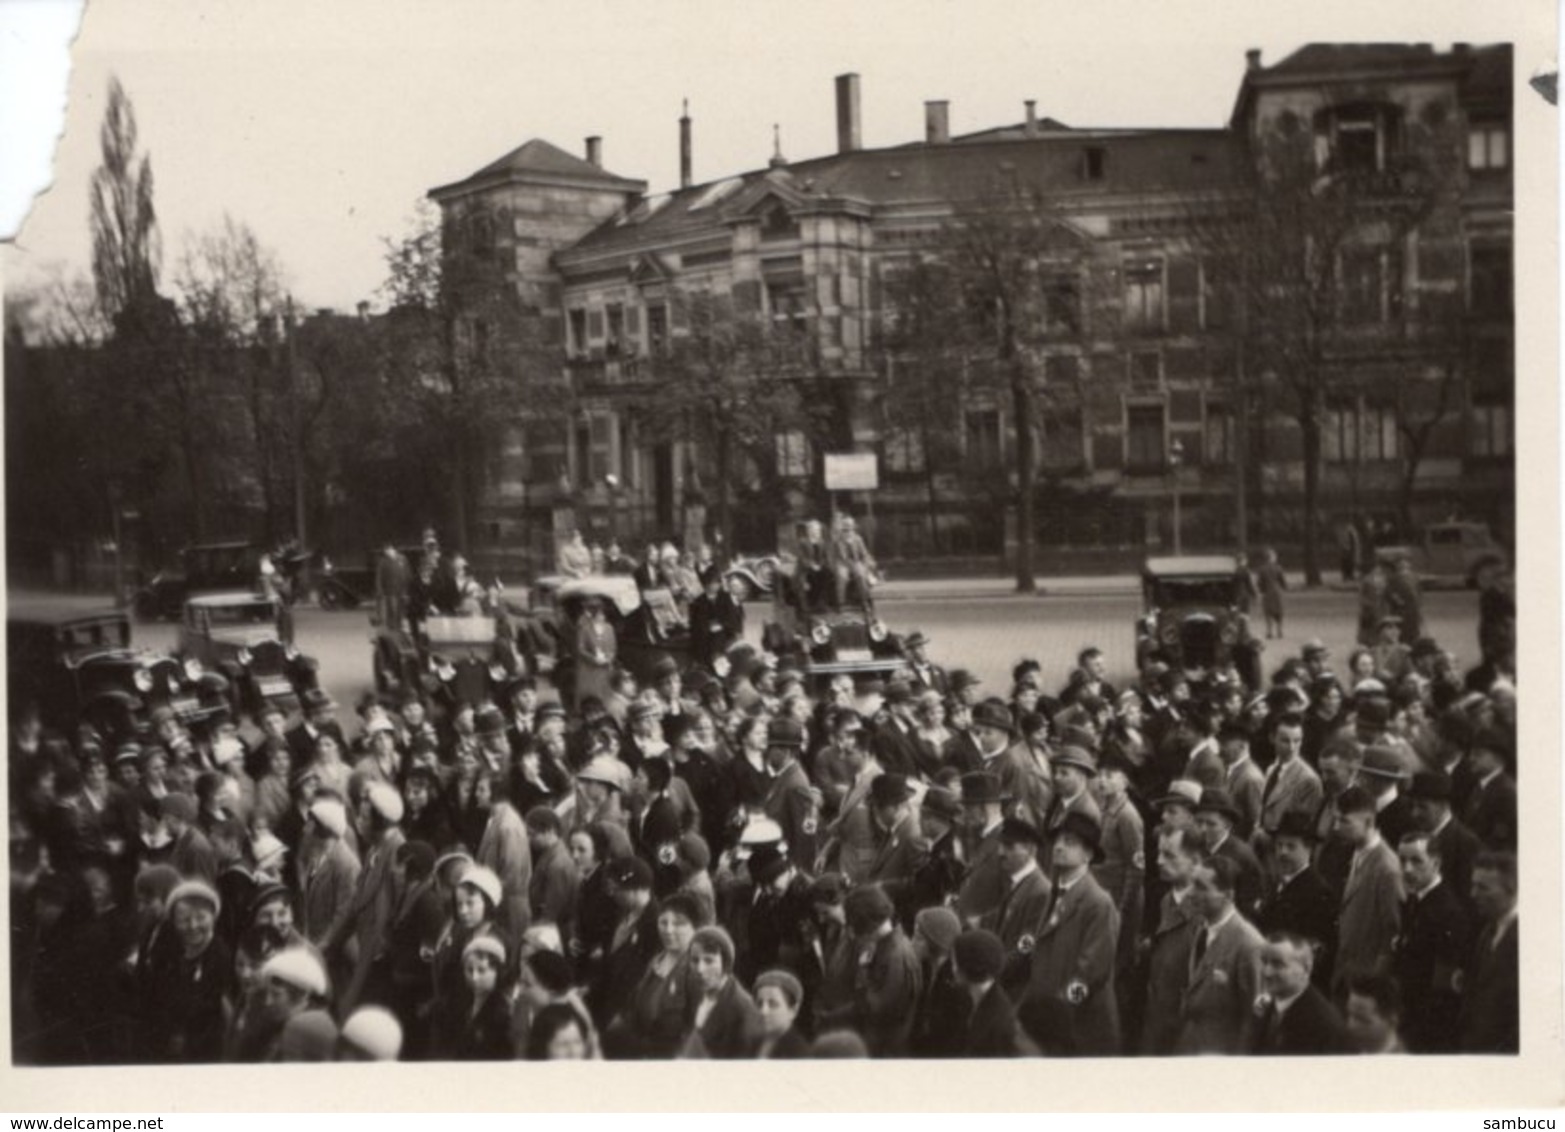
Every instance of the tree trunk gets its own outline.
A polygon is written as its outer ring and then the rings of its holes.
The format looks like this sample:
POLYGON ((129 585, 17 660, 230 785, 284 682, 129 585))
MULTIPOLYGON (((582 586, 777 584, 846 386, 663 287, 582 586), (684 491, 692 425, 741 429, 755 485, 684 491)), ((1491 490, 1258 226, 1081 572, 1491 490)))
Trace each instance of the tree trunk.
POLYGON ((929 428, 925 425, 921 430, 921 441, 923 462, 926 476, 930 549, 931 554, 938 554, 940 550, 938 514, 938 495, 935 469, 931 452, 929 428))
POLYGON ((716 475, 717 507, 716 526, 723 552, 730 561, 735 556, 731 518, 731 442, 728 428, 720 427, 716 430, 716 475))
POLYGON ((1007 343, 1005 351, 1011 370, 1016 454, 1018 519, 1017 530, 1016 587, 1017 593, 1035 593, 1036 587, 1033 565, 1034 514, 1034 457, 1032 441, 1032 397, 1025 368, 1013 344, 1007 343))
POLYGON ((1300 421, 1303 443, 1304 472, 1303 515, 1303 541, 1305 580, 1308 587, 1320 586, 1322 579, 1318 554, 1316 520, 1319 480, 1321 439, 1319 417, 1312 407, 1303 414, 1300 421))

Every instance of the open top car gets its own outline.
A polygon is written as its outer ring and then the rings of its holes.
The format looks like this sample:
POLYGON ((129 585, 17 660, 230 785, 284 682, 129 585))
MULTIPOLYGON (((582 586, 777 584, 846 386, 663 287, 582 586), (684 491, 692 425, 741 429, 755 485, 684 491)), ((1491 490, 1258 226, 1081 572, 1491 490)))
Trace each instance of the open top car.
POLYGON ((1495 541, 1487 525, 1475 522, 1449 521, 1431 524, 1423 528, 1421 543, 1376 547, 1376 560, 1390 569, 1401 559, 1409 559, 1422 587, 1478 587, 1480 573, 1489 568, 1505 569, 1508 557, 1504 548, 1495 541))
POLYGON ((179 651, 181 657, 197 659, 205 668, 222 673, 229 682, 235 707, 254 715, 268 702, 290 710, 297 706, 300 693, 316 684, 316 662, 282 639, 282 609, 276 598, 250 593, 234 592, 193 597, 186 602, 180 628, 179 651))
POLYGON ((617 663, 643 683, 650 680, 659 661, 671 656, 683 671, 690 663, 689 625, 668 589, 639 591, 632 577, 616 575, 594 575, 582 578, 547 576, 535 581, 529 592, 530 608, 539 638, 552 637, 554 652, 549 672, 564 702, 574 705, 577 631, 584 606, 590 600, 600 601, 615 632, 617 663))
POLYGON ((167 704, 187 723, 201 718, 224 705, 225 681, 204 671, 198 659, 183 660, 131 646, 131 625, 125 613, 112 609, 85 612, 68 609, 44 609, 26 612, 12 611, 8 618, 8 686, 12 713, 36 702, 45 725, 68 730, 80 719, 111 731, 126 729, 153 707, 167 704))
POLYGON ((798 663, 813 686, 843 672, 857 679, 874 677, 885 678, 907 666, 899 638, 891 632, 853 585, 848 587, 847 599, 839 602, 830 579, 801 577, 796 561, 789 555, 782 560, 773 587, 773 620, 764 627, 762 645, 780 659, 798 663))
POLYGON ((1136 651, 1138 668, 1156 659, 1199 680, 1232 663, 1250 688, 1258 686, 1260 643, 1252 637, 1243 607, 1247 593, 1247 582, 1240 576, 1233 556, 1183 556, 1148 558, 1142 574, 1144 610, 1136 625, 1136 651))
POLYGON ((381 626, 374 638, 373 670, 376 689, 385 693, 417 688, 449 710, 462 701, 476 705, 497 699, 505 683, 521 671, 514 645, 503 618, 489 613, 434 615, 425 619, 416 633, 381 626))

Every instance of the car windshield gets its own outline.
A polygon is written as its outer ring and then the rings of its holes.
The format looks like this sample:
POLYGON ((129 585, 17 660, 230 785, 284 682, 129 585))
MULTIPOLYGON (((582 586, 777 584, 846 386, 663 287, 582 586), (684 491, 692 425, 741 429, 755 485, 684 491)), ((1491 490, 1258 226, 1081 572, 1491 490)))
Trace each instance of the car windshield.
POLYGON ((1152 591, 1154 604, 1161 606, 1203 605, 1220 605, 1227 606, 1235 604, 1235 580, 1227 577, 1199 579, 1160 579, 1153 582, 1152 591))
POLYGON ((115 619, 74 624, 62 627, 58 632, 59 647, 68 652, 85 652, 129 647, 130 629, 128 622, 115 619))
POLYGON ((276 620, 275 606, 269 602, 256 602, 234 605, 214 605, 208 607, 209 623, 213 626, 220 626, 270 624, 276 620))

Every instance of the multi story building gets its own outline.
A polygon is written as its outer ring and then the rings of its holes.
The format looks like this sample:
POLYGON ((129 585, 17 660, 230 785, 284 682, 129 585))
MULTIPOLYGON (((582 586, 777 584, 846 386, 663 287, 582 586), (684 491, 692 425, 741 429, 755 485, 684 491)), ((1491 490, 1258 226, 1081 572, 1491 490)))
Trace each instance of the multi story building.
POLYGON ((1412 45, 1308 46, 1269 67, 1251 51, 1229 124, 1210 129, 1072 129, 1027 108, 1024 121, 953 138, 946 102, 926 102, 924 140, 872 151, 861 145, 858 75, 837 77, 837 152, 692 184, 690 118, 681 118, 681 185, 664 193, 604 170, 600 139, 588 138, 583 159, 536 139, 463 181, 431 191, 460 247, 498 255, 506 284, 541 319, 569 377, 569 404, 528 405, 490 460, 482 527, 493 545, 546 553, 553 528, 580 523, 598 538, 693 540, 712 527, 714 490, 728 483, 736 549, 770 546, 780 525, 826 508, 820 460, 826 451, 875 451, 880 489, 836 501, 868 515, 881 558, 1004 557, 1014 549, 1013 396, 993 360, 971 350, 933 380, 956 394, 950 411, 913 428, 898 408, 915 360, 897 319, 911 265, 947 248, 952 223, 1001 191, 1044 211, 1059 237, 1039 261, 1027 361, 1040 408, 1030 428, 1037 459, 1037 539, 1043 564, 1085 556, 1122 565, 1175 541, 1174 512, 1185 548, 1231 548, 1240 535, 1293 546, 1304 539, 1305 450, 1316 447, 1315 533, 1351 516, 1400 527, 1460 511, 1509 533, 1513 513, 1510 48, 1412 45), (1281 353, 1246 296, 1277 295, 1293 282, 1262 279, 1222 242, 1227 220, 1263 213, 1269 157, 1282 144, 1307 155, 1313 196, 1350 202, 1317 289, 1329 293, 1326 344, 1313 360, 1305 414, 1281 353), (797 347, 757 380, 797 383, 813 416, 719 455, 691 431, 649 426, 648 410, 693 342, 712 334, 711 310, 797 347))

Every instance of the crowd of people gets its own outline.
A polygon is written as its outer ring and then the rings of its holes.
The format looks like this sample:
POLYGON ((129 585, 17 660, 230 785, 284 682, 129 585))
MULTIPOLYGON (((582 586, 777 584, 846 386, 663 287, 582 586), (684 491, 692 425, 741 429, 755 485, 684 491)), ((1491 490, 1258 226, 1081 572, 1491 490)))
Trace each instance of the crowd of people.
POLYGON ((351 714, 314 688, 295 714, 270 706, 252 720, 220 712, 187 727, 166 707, 121 733, 48 731, 30 705, 14 705, 10 749, 12 1015, 19 1062, 66 1064, 378 1060, 1107 1056, 1139 1055, 1516 1052, 1518 1043, 1515 607, 1487 580, 1473 664, 1420 629, 1404 644, 1397 614, 1377 616, 1372 641, 1353 635, 1344 675, 1322 641, 1270 662, 1267 687, 1248 689, 1231 669, 1197 680, 1154 659, 1117 689, 1101 649, 1085 647, 1068 673, 1022 659, 1003 689, 934 662, 922 632, 904 637, 905 668, 872 687, 840 675, 821 685, 741 640, 724 646, 722 666, 666 659, 645 688, 621 670, 567 713, 546 683, 520 675, 493 701, 438 712, 414 689, 391 701, 368 694, 351 714))

